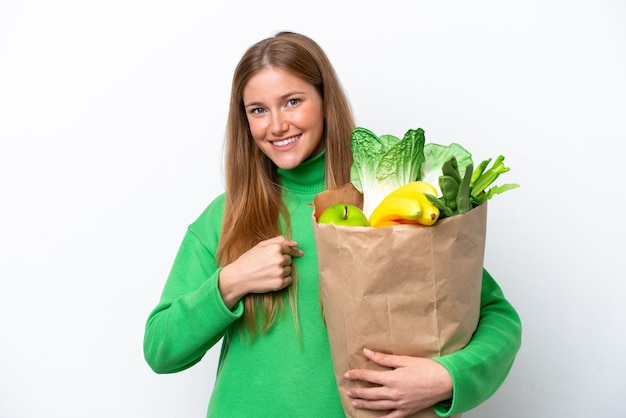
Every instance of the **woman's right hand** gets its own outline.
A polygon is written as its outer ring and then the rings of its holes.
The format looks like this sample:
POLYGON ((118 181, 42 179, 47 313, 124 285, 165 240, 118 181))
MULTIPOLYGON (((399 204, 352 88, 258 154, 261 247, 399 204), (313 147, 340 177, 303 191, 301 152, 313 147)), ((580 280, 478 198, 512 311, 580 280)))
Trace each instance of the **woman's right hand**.
POLYGON ((303 251, 297 247, 297 243, 281 235, 261 242, 243 254, 236 260, 222 269, 219 275, 218 286, 223 300, 228 308, 232 309, 239 300, 248 293, 264 293, 283 289, 292 282, 292 271, 293 257, 299 257, 303 255, 303 251))

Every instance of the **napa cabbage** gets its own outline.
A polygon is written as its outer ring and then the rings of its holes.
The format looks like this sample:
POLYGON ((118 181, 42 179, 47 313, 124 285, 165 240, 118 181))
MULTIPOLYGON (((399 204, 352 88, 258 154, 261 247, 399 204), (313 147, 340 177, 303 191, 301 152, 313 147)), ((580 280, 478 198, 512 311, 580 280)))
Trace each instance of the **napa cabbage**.
POLYGON ((350 180, 354 187, 363 194, 363 212, 369 217, 374 208, 381 202, 384 197, 397 188, 417 178, 421 164, 424 159, 424 149, 425 139, 424 132, 421 128, 408 130, 402 139, 389 135, 378 136, 368 129, 357 127, 352 132, 352 140, 351 145, 353 156, 353 163, 351 167, 350 180))
POLYGON ((378 136, 368 129, 361 127, 353 129, 351 146, 353 155, 353 163, 351 167, 350 180, 354 187, 363 194, 363 212, 369 217, 376 206, 390 193, 397 188, 407 183, 418 180, 427 181, 437 189, 440 195, 438 180, 442 173, 441 167, 450 156, 454 155, 459 163, 459 169, 463 174, 467 165, 472 162, 471 154, 461 146, 455 143, 445 146, 430 143, 426 145, 424 130, 420 128, 408 130, 402 139, 389 134, 378 136))

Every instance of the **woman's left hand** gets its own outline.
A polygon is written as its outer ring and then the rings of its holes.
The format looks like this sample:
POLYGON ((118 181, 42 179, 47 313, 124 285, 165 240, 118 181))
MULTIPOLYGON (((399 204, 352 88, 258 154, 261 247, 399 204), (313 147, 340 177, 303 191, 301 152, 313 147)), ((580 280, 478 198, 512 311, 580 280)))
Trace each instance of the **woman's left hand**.
POLYGON ((352 405, 357 408, 384 411, 388 411, 384 418, 402 418, 452 397, 452 379, 448 371, 440 364, 431 359, 418 357, 391 355, 364 349, 364 355, 371 361, 377 364, 392 369, 383 371, 364 369, 354 369, 347 372, 344 376, 347 380, 367 382, 376 385, 372 387, 359 387, 351 388, 347 393, 349 397, 353 399, 352 405))

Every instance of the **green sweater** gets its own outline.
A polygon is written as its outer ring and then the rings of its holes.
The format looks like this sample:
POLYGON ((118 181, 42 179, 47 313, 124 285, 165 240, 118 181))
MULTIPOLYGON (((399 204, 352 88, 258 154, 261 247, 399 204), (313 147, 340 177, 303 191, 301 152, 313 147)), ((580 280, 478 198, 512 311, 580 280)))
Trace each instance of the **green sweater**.
MULTIPOLYGON (((301 335, 299 339, 288 303, 285 312, 269 331, 251 341, 240 337, 236 321, 242 316, 243 307, 240 301, 231 312, 223 303, 217 285, 219 270, 215 257, 223 214, 224 195, 217 197, 187 230, 157 306, 149 315, 144 336, 144 354, 149 365, 156 373, 172 373, 186 369, 199 362, 209 349, 223 339, 216 380, 206 417, 344 417, 334 376, 327 336, 319 303, 317 258, 311 220, 313 197, 324 189, 324 152, 292 170, 279 170, 285 202, 291 214, 293 237, 305 254, 296 260, 298 275, 298 291, 297 300, 301 335)), ((519 317, 486 270, 483 279, 481 317, 477 331, 468 346, 459 352, 435 359, 450 371, 454 386, 454 396, 451 401, 437 406, 436 413, 446 416, 462 413, 478 405, 494 393, 507 376, 521 342, 521 327, 519 317)))

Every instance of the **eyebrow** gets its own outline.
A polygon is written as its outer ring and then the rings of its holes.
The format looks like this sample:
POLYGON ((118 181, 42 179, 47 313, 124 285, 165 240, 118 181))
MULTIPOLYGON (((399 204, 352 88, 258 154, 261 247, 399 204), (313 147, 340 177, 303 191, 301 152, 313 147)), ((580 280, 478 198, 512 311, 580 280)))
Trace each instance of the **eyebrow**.
MULTIPOLYGON (((304 95, 307 93, 303 91, 292 91, 283 95, 278 98, 279 101, 283 101, 290 97, 294 95, 304 95)), ((253 106, 259 106, 263 104, 264 103, 258 102, 252 102, 248 103, 243 103, 246 108, 253 106)))

